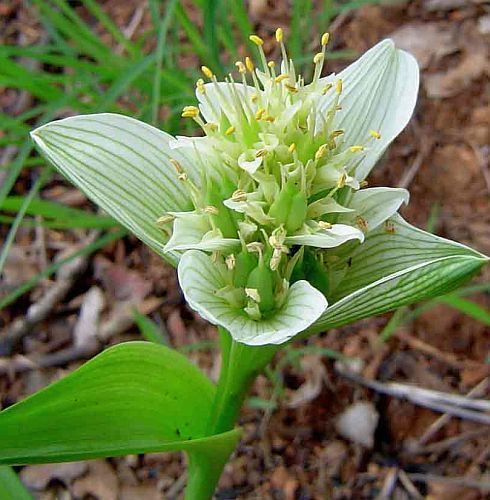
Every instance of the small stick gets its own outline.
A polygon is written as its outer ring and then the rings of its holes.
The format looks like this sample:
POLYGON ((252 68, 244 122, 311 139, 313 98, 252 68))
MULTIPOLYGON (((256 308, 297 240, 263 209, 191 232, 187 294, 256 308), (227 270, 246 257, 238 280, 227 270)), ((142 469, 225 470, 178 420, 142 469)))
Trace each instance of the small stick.
POLYGON ((486 481, 478 481, 470 478, 464 477, 448 477, 432 474, 412 473, 408 474, 408 478, 414 481, 425 482, 425 483, 432 482, 437 482, 445 484, 469 488, 473 488, 485 492, 490 492, 490 482, 486 481))
POLYGON ((398 472, 398 477, 400 481, 406 490, 409 494, 411 498, 413 498, 417 500, 423 500, 424 498, 417 489, 404 470, 400 469, 398 472))
POLYGON ((398 469, 395 467, 391 467, 388 471, 380 493, 376 496, 376 500, 386 500, 392 498, 392 494, 396 484, 398 477, 398 469))
MULTIPOLYGON (((450 415, 444 414, 432 423, 429 427, 419 439, 417 444, 420 445, 426 444, 434 435, 436 433, 451 419, 450 415)), ((489 380, 488 378, 485 378, 466 394, 467 397, 478 397, 484 395, 487 389, 489 380)))

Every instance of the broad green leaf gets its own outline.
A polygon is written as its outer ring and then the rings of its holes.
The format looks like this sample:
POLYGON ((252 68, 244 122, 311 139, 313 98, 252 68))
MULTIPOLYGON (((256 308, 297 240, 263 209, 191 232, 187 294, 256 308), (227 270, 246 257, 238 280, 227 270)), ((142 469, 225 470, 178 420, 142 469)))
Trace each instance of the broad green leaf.
POLYGON ((204 438, 206 422, 215 393, 214 386, 183 355, 163 346, 145 342, 129 342, 109 348, 66 377, 0 413, 0 464, 19 464, 67 461, 166 450, 193 450, 194 440, 204 438))
MULTIPOLYGON (((325 82, 340 78, 343 82, 343 90, 340 101, 343 110, 336 115, 334 123, 335 128, 346 130, 342 138, 347 145, 366 144, 369 138, 369 130, 379 131, 382 139, 370 141, 365 156, 356 167, 355 176, 359 179, 364 179, 387 147, 406 126, 414 110, 419 86, 419 68, 413 56, 401 50, 397 50, 391 40, 383 40, 335 77, 331 76, 324 78, 325 82)), ((327 95, 319 108, 319 113, 324 113, 333 102, 334 96, 327 95)))
POLYGON ((488 261, 487 257, 463 245, 436 236, 409 225, 397 214, 388 223, 369 234, 364 243, 352 251, 346 250, 339 260, 333 267, 331 278, 333 289, 329 298, 330 306, 317 322, 307 332, 316 332, 350 323, 360 319, 395 309, 401 306, 449 292, 469 279, 488 261))
POLYGON ((193 164, 181 150, 171 150, 168 143, 173 137, 155 128, 131 118, 114 114, 97 114, 73 117, 49 123, 33 131, 31 135, 41 151, 56 168, 96 203, 163 257, 175 264, 178 255, 174 253, 163 253, 162 249, 168 238, 167 233, 157 227, 156 220, 168 211, 188 210, 188 194, 183 183, 178 181, 175 169, 168 161, 173 158, 182 163, 190 177, 195 177, 193 164))
POLYGON ((185 253, 179 263, 178 269, 179 281, 188 304, 203 317, 215 325, 219 325, 228 330, 235 341, 250 345, 279 344, 283 343, 312 324, 322 313, 328 305, 324 295, 305 281, 298 281, 290 287, 283 305, 269 317, 257 321, 250 318, 241 308, 233 307, 228 302, 219 292, 225 288, 229 282, 226 275, 226 271, 214 262, 211 257, 202 252, 196 250, 192 250, 185 253))
POLYGON ((13 469, 7 466, 0 466, 0 498, 3 500, 32 500, 33 498, 24 486, 13 469))

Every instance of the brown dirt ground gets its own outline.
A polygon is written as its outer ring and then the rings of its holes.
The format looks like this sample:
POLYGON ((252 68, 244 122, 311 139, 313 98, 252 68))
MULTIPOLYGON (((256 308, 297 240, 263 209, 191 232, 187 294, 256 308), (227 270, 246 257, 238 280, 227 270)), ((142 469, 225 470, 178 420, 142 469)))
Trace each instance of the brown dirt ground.
MULTIPOLYGON (((490 441, 484 425, 452 418, 425 442, 420 439, 440 414, 362 387, 336 373, 332 362, 311 354, 300 364, 285 367, 281 372, 285 390, 274 412, 246 407, 241 416, 246 435, 222 477, 217 498, 267 499, 416 498, 416 493, 435 499, 479 499, 489 492, 490 441), (340 413, 359 400, 372 403, 380 416, 372 449, 341 438, 334 424, 340 413)), ((348 48, 362 52, 385 36, 394 35, 402 46, 413 49, 424 67, 419 104, 412 122, 388 152, 372 175, 372 184, 394 186, 402 183, 410 188, 412 199, 402 214, 412 223, 424 228, 435 205, 439 208, 435 232, 490 254, 490 173, 488 164, 490 127, 489 28, 490 5, 484 0, 429 0, 378 6, 367 6, 334 20, 333 48, 348 48)), ((0 358, 0 403, 4 408, 70 371, 82 362, 71 360, 77 356, 85 358, 109 344, 141 338, 124 311, 129 299, 139 304, 139 308, 165 327, 172 344, 177 347, 196 341, 216 339, 216 332, 188 309, 179 294, 174 271, 131 237, 106 247, 87 261, 85 271, 69 281, 69 292, 12 352, 10 357, 0 358), (74 329, 87 291, 96 285, 103 293, 105 305, 101 326, 107 338, 101 343, 92 338, 87 352, 73 355, 74 329), (22 370, 26 359, 47 360, 49 367, 22 370)), ((368 379, 393 380, 464 395, 490 377, 486 360, 490 338, 488 328, 444 305, 437 306, 395 332, 393 339, 381 347, 376 339, 390 315, 368 320, 309 339, 309 344, 333 349, 363 359, 362 375, 368 379)), ((42 500, 58 498, 139 499, 178 498, 182 490, 184 469, 180 454, 157 454, 71 464, 25 467, 20 475, 42 500)), ((42 235, 26 230, 20 231, 7 266, 6 282, 12 286, 23 281, 44 265, 39 245, 50 246, 48 257, 70 249, 88 236, 82 231, 63 232, 47 230, 42 235)), ((288 2, 249 1, 249 8, 259 33, 269 37, 277 25, 287 25, 288 2)), ((5 332, 64 277, 46 280, 0 315, 5 332)), ((0 2, 0 11, 9 15, 11 29, 34 29, 37 25, 21 2, 0 2)), ((66 184, 58 183, 43 190, 44 197, 78 206, 86 205, 86 200, 66 184)), ((124 25, 142 2, 111 0, 102 3, 116 21, 124 25)), ((209 374, 216 377, 219 361, 214 350, 199 350, 189 356, 209 374)), ((272 384, 262 376, 254 386, 254 396, 271 399, 272 384)), ((18 96, 4 89, 0 93, 0 104, 6 110, 18 96)), ((488 310, 490 295, 475 295, 472 299, 488 310)), ((339 70, 347 61, 334 61, 330 69, 339 70)), ((22 194, 26 179, 21 178, 15 190, 22 194)), ((489 268, 477 280, 489 282, 489 268)))

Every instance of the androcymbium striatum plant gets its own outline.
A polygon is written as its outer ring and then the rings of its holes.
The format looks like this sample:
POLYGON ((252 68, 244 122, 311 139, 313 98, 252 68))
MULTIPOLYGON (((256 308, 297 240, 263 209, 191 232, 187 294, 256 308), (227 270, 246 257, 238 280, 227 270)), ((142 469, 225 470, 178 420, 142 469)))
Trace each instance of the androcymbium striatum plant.
POLYGON ((380 156, 408 123, 415 105, 419 82, 418 65, 412 56, 395 48, 390 40, 382 41, 340 74, 321 77, 329 34, 321 36, 321 51, 314 56, 314 76, 308 85, 287 56, 280 28, 275 35, 283 56, 280 65, 266 59, 259 36, 251 35, 261 57, 258 69, 250 59, 236 63, 237 73, 221 83, 206 66, 196 86, 198 105, 185 107, 181 116, 192 118, 203 130, 202 137, 174 137, 129 117, 110 114, 79 116, 49 123, 31 133, 41 153, 91 199, 178 269, 179 282, 190 306, 219 328, 223 369, 216 387, 181 355, 165 347, 142 342, 126 343, 110 348, 62 380, 0 413, 0 463, 17 464, 73 460, 166 450, 186 450, 189 464, 187 499, 210 499, 223 467, 240 436, 234 425, 251 382, 284 343, 449 291, 475 274, 488 259, 474 250, 412 227, 396 213, 402 204, 408 202, 409 193, 402 188, 369 187, 366 178, 380 156))

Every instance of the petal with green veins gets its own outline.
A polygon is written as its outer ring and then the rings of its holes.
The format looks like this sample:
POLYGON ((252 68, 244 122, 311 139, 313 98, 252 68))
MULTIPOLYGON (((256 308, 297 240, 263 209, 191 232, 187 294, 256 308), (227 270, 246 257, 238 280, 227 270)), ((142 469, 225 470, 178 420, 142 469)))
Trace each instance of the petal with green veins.
POLYGON ((216 292, 226 286, 226 279, 220 267, 216 265, 208 255, 199 251, 188 251, 183 256, 178 267, 179 281, 186 299, 190 306, 195 310, 205 319, 216 325, 226 328, 236 341, 250 345, 281 344, 303 331, 317 319, 327 307, 327 301, 323 294, 304 281, 298 281, 289 288, 285 301, 279 309, 263 320, 252 320, 243 310, 231 307, 227 301, 216 292))
POLYGON ((189 209, 189 198, 183 184, 178 180, 175 169, 168 161, 173 158, 181 162, 190 178, 197 179, 197 173, 186 155, 180 151, 171 150, 168 143, 174 138, 155 128, 131 118, 120 115, 106 113, 72 117, 46 124, 33 131, 31 135, 39 149, 54 167, 78 187, 92 200, 159 254, 175 265, 179 255, 174 253, 163 254, 163 247, 168 239, 167 234, 156 226, 156 220, 167 211, 189 209))
POLYGON ((321 248, 333 248, 341 245, 351 240, 358 240, 362 242, 364 240, 364 236, 363 232, 356 228, 345 224, 333 224, 331 228, 327 229, 323 229, 313 234, 298 234, 286 237, 285 242, 286 244, 295 245, 303 245, 321 248))
MULTIPOLYGON (((334 128, 346 130, 342 140, 348 145, 365 144, 369 136, 369 130, 375 130, 381 134, 381 139, 370 141, 368 150, 354 170, 359 181, 365 178, 388 146, 405 127, 412 116, 416 101, 419 85, 419 69, 415 58, 407 52, 395 48, 394 43, 390 40, 383 40, 367 52, 337 76, 344 82, 340 102, 343 109, 335 115, 334 128)), ((332 104, 334 97, 333 93, 325 95, 319 108, 320 112, 325 113, 332 104)), ((331 81, 333 77, 325 77, 324 82, 331 81)))
POLYGON ((222 250, 225 251, 231 251, 240 245, 240 239, 224 238, 218 232, 212 234, 208 215, 197 214, 193 212, 187 213, 182 213, 174 220, 172 236, 165 247, 165 252, 188 250, 192 249, 208 251, 222 250))
POLYGON ((388 220, 389 226, 385 225, 368 234, 364 243, 351 252, 346 251, 333 266, 333 273, 343 276, 329 296, 330 307, 308 331, 312 333, 348 324, 361 319, 386 312, 411 303, 449 292, 459 286, 470 278, 489 260, 486 256, 463 245, 431 234, 416 228, 404 221, 398 214, 388 220))
POLYGON ((356 213, 350 214, 344 214, 340 216, 339 221, 347 223, 355 221, 356 216, 361 216, 366 225, 368 230, 373 230, 396 213, 403 203, 408 203, 409 197, 409 193, 406 189, 400 188, 396 188, 376 187, 376 188, 363 189, 354 193, 350 199, 348 205, 350 209, 354 209, 356 213))

